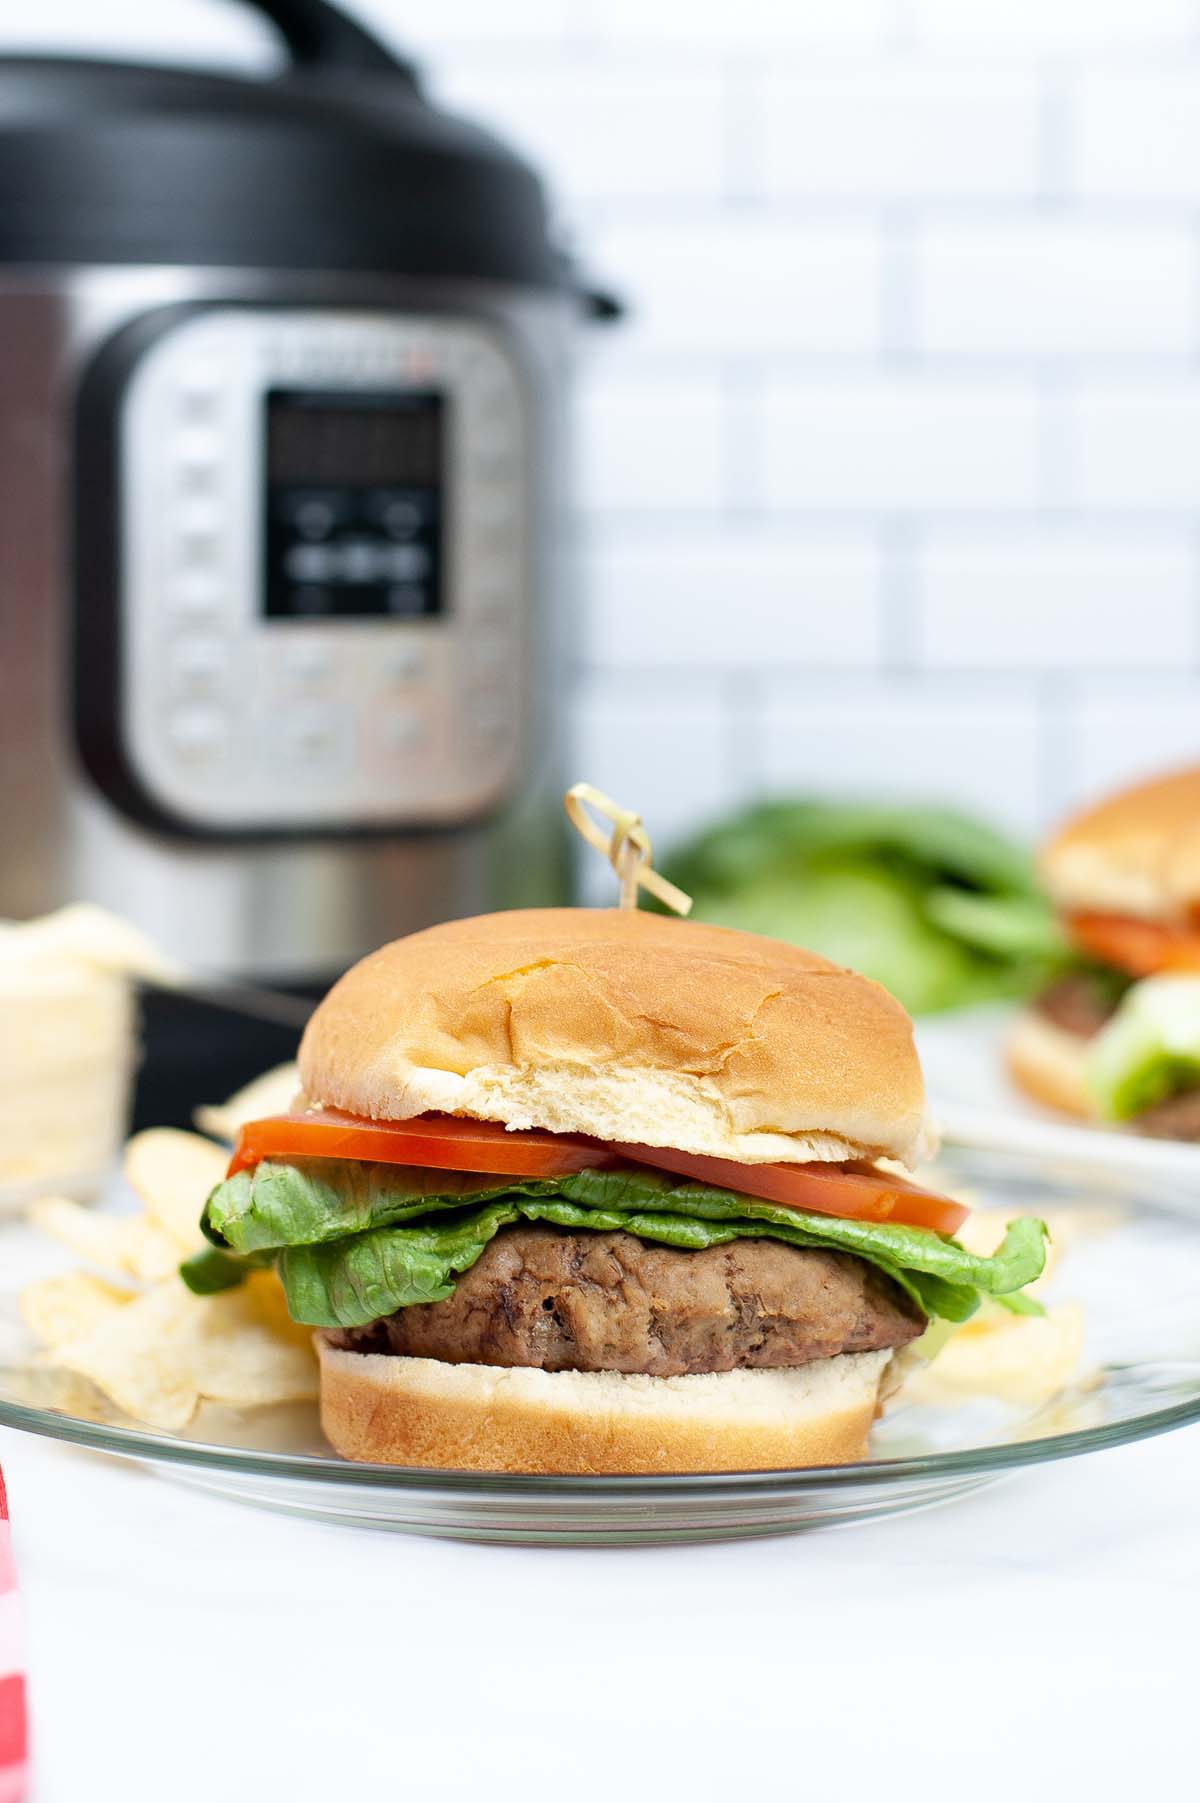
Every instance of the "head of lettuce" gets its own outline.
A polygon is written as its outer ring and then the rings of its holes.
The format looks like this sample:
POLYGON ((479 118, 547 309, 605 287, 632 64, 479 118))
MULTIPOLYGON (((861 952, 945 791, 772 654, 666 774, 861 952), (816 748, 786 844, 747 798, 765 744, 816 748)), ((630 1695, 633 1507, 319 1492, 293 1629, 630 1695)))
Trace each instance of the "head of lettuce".
POLYGON ((213 1290, 268 1262, 278 1268, 293 1316, 318 1328, 323 1427, 336 1448, 351 1458, 488 1470, 568 1472, 707 1471, 844 1462, 861 1456, 893 1355, 937 1317, 961 1322, 988 1296, 1015 1308, 1044 1263, 1043 1225, 1019 1220, 991 1258, 972 1255, 952 1237, 966 1209, 896 1173, 927 1145, 924 1090, 907 1015, 880 987, 811 953, 744 933, 629 911, 546 909, 454 922, 397 942, 354 967, 315 1013, 300 1051, 306 1106, 245 1128, 229 1177, 209 1198, 202 1223, 211 1248, 184 1267, 192 1287, 213 1290))
POLYGON ((1067 952, 1051 908, 1038 889, 1031 860, 1025 851, 982 823, 953 810, 900 804, 784 799, 760 803, 716 823, 671 853, 666 874, 694 897, 693 917, 772 936, 816 949, 877 979, 915 1014, 1028 994, 1063 966, 1067 952))

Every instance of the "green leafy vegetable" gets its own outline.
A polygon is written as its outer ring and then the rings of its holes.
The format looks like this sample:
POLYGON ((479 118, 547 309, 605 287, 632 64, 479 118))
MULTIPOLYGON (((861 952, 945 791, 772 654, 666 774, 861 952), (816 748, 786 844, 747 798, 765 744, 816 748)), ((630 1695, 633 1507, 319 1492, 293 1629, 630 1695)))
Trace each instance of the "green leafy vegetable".
POLYGON ((695 897, 694 916, 800 943, 878 979, 915 1013, 1030 992, 1070 960, 1051 910, 1039 891, 1025 851, 979 822, 948 809, 794 800, 760 804, 715 825, 666 858, 666 874, 695 897))
POLYGON ((307 1160, 291 1164, 265 1163, 224 1182, 211 1195, 202 1224, 215 1249, 198 1254, 181 1268, 186 1282, 203 1292, 237 1281, 241 1270, 276 1256, 293 1317, 316 1326, 360 1326, 403 1307, 447 1298, 455 1276, 469 1267, 501 1228, 523 1218, 577 1230, 621 1230, 661 1243, 693 1251, 745 1237, 767 1237, 790 1245, 847 1251, 874 1265, 896 1281, 926 1314, 960 1322, 974 1313, 982 1294, 1004 1296, 1032 1281, 1044 1266, 1045 1228, 1033 1218, 1012 1223, 1000 1249, 984 1259, 948 1239, 919 1228, 851 1220, 787 1208, 637 1166, 538 1180, 476 1177, 346 1161, 307 1160))
POLYGON ((1129 988, 1113 1016, 1089 1044, 1085 1064, 1085 1082, 1102 1116, 1112 1120, 1127 1120, 1172 1095, 1200 1085, 1200 977, 1180 975, 1147 978, 1129 988))

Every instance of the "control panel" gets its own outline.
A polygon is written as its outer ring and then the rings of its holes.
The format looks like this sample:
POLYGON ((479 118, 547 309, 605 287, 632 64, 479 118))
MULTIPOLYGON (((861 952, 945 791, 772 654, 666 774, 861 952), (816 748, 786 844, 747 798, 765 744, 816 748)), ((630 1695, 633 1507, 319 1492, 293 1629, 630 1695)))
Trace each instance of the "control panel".
POLYGON ((501 806, 518 781, 528 662, 531 520, 529 427, 522 379, 498 332, 455 318, 229 308, 201 312, 173 325, 139 359, 126 385, 119 418, 121 730, 128 761, 142 791, 179 822, 206 831, 320 831, 453 824, 501 806))

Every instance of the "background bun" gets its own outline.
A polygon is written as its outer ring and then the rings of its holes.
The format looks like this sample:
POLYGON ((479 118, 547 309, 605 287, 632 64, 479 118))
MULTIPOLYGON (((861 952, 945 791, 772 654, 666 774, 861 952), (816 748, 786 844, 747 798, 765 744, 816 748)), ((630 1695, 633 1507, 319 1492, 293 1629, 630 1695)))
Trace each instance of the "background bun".
POLYGON ((1041 1104, 1077 1118, 1094 1119, 1094 1113, 1084 1083, 1084 1066, 1088 1041, 1079 1035, 1068 1032, 1031 1009, 1026 1009, 1018 1015, 1011 1030, 1006 1050, 1010 1074, 1021 1089, 1041 1104))
POLYGON ((319 1332, 321 1423, 335 1451, 350 1460, 492 1472, 596 1475, 774 1469, 853 1462, 864 1457, 883 1376, 892 1354, 886 1351, 839 1355, 790 1370, 747 1370, 669 1378, 477 1365, 334 1349, 319 1332))
POLYGON ((1200 903, 1200 767, 1192 767, 1129 788, 1071 819, 1048 844, 1041 858, 1041 872, 1052 896, 1059 908, 1123 913, 1168 922, 1183 918, 1200 903))
POLYGON ((924 1087, 907 1014, 880 986, 804 950, 732 930, 630 910, 548 909, 503 913, 446 923, 392 943, 354 966, 328 994, 305 1030, 299 1071, 308 1100, 374 1118, 402 1119, 434 1111, 758 1162, 889 1155, 909 1164, 924 1150, 924 1087))

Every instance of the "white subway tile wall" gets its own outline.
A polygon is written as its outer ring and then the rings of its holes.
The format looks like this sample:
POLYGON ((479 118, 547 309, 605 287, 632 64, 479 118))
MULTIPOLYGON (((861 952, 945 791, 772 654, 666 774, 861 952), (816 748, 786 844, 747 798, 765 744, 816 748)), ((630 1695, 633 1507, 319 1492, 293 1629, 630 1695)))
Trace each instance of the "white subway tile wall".
POLYGON ((907 368, 899 375, 821 374, 800 381, 783 372, 766 379, 762 403, 765 456, 763 504, 768 511, 851 510, 881 517, 947 510, 1033 507, 1038 497, 1039 395, 1035 379, 1018 373, 990 375, 907 368))
MULTIPOLYGON (((543 0, 351 0, 359 14, 419 55, 438 94, 527 151, 552 180, 557 214, 593 274, 628 300, 628 323, 594 332, 582 360, 577 426, 582 607, 575 644, 573 770, 638 803, 661 841, 746 795, 823 788, 946 797, 1030 832, 1098 787, 1200 751, 1200 11, 1193 0, 543 0)), ((105 19, 153 52, 211 50, 217 12, 226 13, 240 62, 260 66, 270 42, 239 10, 186 0, 147 13, 143 0, 113 0, 105 19)), ((98 39, 92 0, 44 0, 37 32, 98 39)))
POLYGON ((818 785, 823 791, 846 794, 874 793, 912 800, 943 794, 948 772, 964 766, 970 770, 969 802, 994 821, 1023 833, 1035 828, 1039 817, 1039 722, 1033 686, 1028 679, 1000 686, 985 679, 934 679, 922 677, 884 682, 867 678, 852 682, 767 678, 761 756, 767 787, 776 794, 818 785))
POLYGON ((441 91, 536 151, 591 270, 629 300, 629 320, 585 353, 578 421, 583 597, 573 767, 633 798, 667 840, 744 795, 823 789, 947 798, 1030 834, 1100 787, 1200 751, 1200 44, 1196 0, 744 0, 568 0, 553 31, 486 49, 449 34, 426 45, 441 91))

